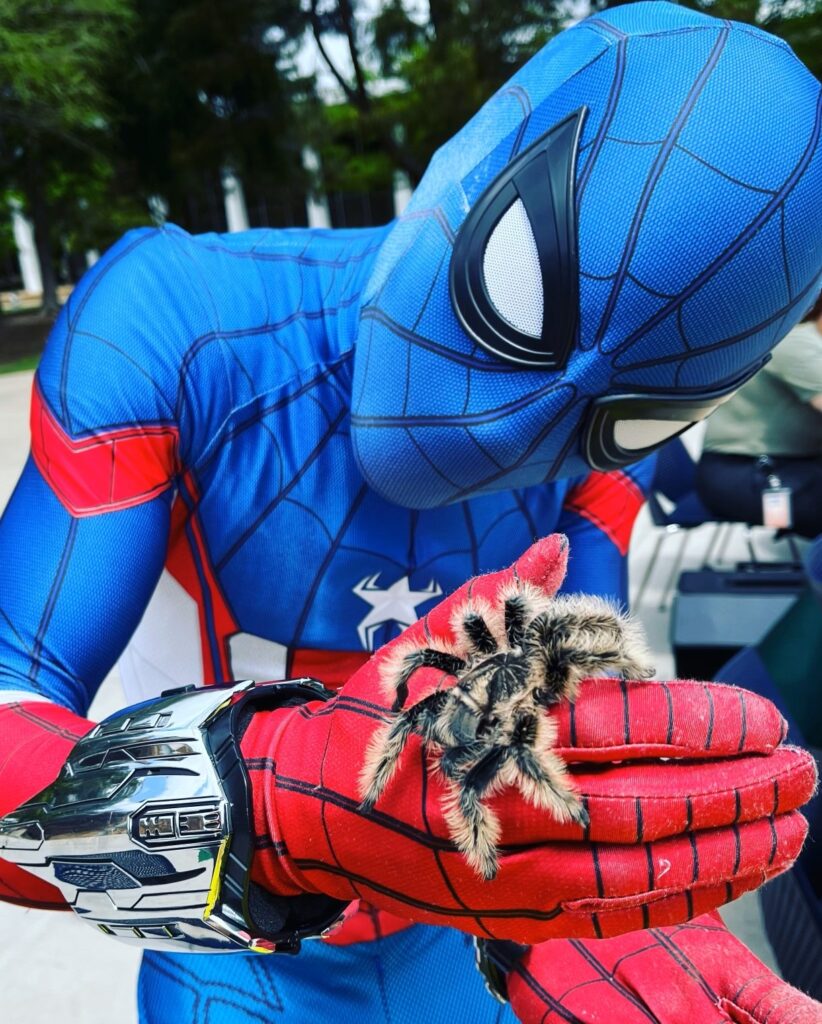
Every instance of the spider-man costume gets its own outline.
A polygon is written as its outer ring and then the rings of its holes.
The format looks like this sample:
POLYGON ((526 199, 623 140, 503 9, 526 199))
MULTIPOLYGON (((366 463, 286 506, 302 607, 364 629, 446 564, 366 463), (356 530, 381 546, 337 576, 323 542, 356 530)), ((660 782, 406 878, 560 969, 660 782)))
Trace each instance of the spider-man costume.
MULTIPOLYGON (((761 365, 769 349, 800 319, 820 288, 820 88, 785 45, 759 31, 662 4, 636 4, 593 18, 563 34, 515 76, 435 158, 404 217, 391 226, 360 231, 264 231, 193 237, 176 228, 131 232, 83 278, 64 309, 39 367, 32 398, 32 453, 0 525, 0 668, 8 757, 0 773, 3 813, 48 783, 84 726, 78 718, 131 637, 120 669, 130 698, 150 697, 170 685, 308 674, 339 685, 377 648, 466 579, 510 562, 538 536, 558 530, 570 536, 572 557, 564 589, 625 597, 625 554, 650 464, 627 464, 708 411, 761 365), (527 155, 551 145, 550 168, 566 168, 553 191, 553 242, 535 224, 527 155), (503 211, 484 223, 480 203, 490 194, 503 211), (462 285, 450 256, 461 243, 466 271, 462 285)), ((514 1020, 510 1010, 492 1002, 471 966, 471 940, 453 931, 405 923, 367 909, 345 926, 354 944, 309 943, 296 958, 146 955, 140 981, 141 1020, 354 1020, 514 1020)), ((54 891, 11 870, 1 877, 5 898, 48 903, 54 891)))

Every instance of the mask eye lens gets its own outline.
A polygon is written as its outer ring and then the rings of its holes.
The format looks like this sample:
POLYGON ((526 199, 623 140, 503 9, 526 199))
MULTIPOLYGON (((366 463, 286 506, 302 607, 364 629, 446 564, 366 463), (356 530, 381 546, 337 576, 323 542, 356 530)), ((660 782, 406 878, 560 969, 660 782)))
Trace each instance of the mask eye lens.
POLYGON ((688 398, 655 397, 639 395, 606 397, 596 402, 589 416, 584 449, 586 461, 593 469, 606 472, 639 460, 694 424, 703 420, 735 393, 735 389, 723 395, 688 398))
POLYGON ((614 439, 619 448, 627 452, 634 451, 642 451, 658 446, 691 426, 693 421, 647 419, 627 419, 616 422, 614 428, 614 439))

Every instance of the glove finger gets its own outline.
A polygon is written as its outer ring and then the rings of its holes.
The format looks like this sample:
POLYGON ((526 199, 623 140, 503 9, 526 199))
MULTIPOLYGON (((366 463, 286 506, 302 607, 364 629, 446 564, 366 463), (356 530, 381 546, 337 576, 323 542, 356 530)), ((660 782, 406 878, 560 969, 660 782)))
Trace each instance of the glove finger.
POLYGON ((502 824, 502 835, 515 837, 518 845, 565 839, 629 844, 654 840, 687 832, 745 823, 769 816, 775 816, 799 808, 810 799, 816 789, 817 773, 814 757, 799 748, 783 746, 769 756, 753 755, 715 761, 642 762, 607 766, 578 766, 570 773, 574 788, 581 796, 590 821, 585 831, 575 823, 562 822, 533 805, 512 800, 508 788, 488 802, 502 824))
MULTIPOLYGON (((512 1007, 522 1024, 555 1024, 584 1020, 588 1024, 650 1024, 680 1024, 684 1021, 697 1021, 701 1024, 728 1024, 730 1018, 720 1005, 720 998, 695 964, 676 952, 670 939, 682 930, 698 927, 696 921, 678 928, 637 931, 601 940, 551 940, 531 947, 507 974, 507 989, 512 1007)), ((708 924, 699 934, 725 931, 717 918, 705 916, 697 920, 708 924)))
POLYGON ((822 1019, 822 1006, 774 975, 747 947, 725 928, 718 914, 705 914, 683 925, 633 932, 601 940, 553 940, 531 947, 508 973, 508 991, 513 1010, 524 1024, 539 1024, 582 1019, 591 1024, 649 1024, 678 1024, 692 1020, 704 1024, 818 1024, 822 1019))
POLYGON ((557 752, 566 760, 599 762, 652 757, 692 757, 709 758, 747 753, 769 753, 786 738, 787 724, 773 704, 762 696, 727 684, 681 680, 663 682, 652 680, 627 681, 607 678, 585 680, 574 704, 563 703, 552 712, 558 725, 557 752))
POLYGON ((451 597, 434 608, 424 619, 424 634, 428 640, 435 639, 456 645, 459 641, 452 628, 451 619, 455 609, 468 600, 487 603, 493 609, 498 608, 500 591, 515 581, 535 586, 547 597, 552 597, 561 585, 566 573, 568 554, 568 539, 562 534, 553 534, 536 542, 510 566, 502 570, 473 578, 457 589, 451 597))
MULTIPOLYGON (((789 868, 799 854, 807 832, 807 822, 798 812, 791 812, 777 818, 754 822, 631 847, 595 844, 569 857, 558 857, 552 868, 552 890, 570 893, 560 903, 561 913, 547 923, 551 935, 598 938, 638 929, 678 924, 733 899, 789 868), (578 892, 586 870, 590 896, 575 898, 570 894, 575 886, 578 892)), ((499 936, 518 939, 516 935, 499 936)))

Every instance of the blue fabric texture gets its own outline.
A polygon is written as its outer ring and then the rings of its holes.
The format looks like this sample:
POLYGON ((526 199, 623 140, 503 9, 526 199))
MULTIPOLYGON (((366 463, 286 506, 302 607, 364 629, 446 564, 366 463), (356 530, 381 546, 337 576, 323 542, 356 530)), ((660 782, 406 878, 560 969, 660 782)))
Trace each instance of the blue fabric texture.
POLYGON ((474 965, 474 943, 467 935, 444 929, 420 925, 378 940, 345 947, 330 947, 308 942, 297 957, 278 957, 274 970, 267 969, 270 958, 252 956, 145 955, 139 982, 140 1019, 145 1024, 165 1024, 189 1022, 200 1024, 322 1024, 512 1024, 516 1019, 509 1007, 500 1004, 488 992, 474 965))

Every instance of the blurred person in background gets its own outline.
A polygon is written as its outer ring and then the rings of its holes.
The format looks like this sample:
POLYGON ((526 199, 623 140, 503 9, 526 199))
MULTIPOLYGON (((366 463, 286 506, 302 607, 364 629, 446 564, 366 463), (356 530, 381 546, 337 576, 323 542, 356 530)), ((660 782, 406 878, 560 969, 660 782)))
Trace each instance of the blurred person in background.
POLYGON ((702 500, 717 519, 789 528, 810 539, 822 532, 822 296, 803 320, 774 349, 770 362, 709 418, 703 448, 697 471, 697 489, 702 500))

